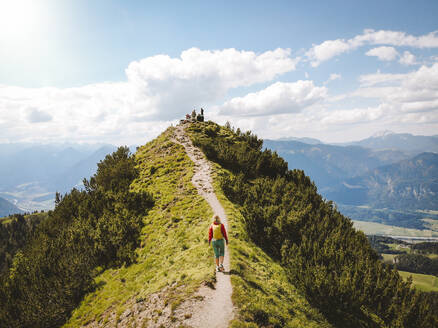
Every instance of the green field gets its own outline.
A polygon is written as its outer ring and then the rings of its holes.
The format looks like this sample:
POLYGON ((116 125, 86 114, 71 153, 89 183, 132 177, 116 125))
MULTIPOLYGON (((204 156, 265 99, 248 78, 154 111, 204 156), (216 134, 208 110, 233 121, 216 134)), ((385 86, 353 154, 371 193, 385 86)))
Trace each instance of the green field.
POLYGON ((422 221, 426 222, 426 226, 430 229, 436 231, 438 231, 438 220, 430 219, 431 218, 426 218, 422 220, 422 221))
POLYGON ((357 229, 362 231, 368 235, 391 235, 411 237, 438 237, 438 232, 430 230, 422 230, 393 226, 372 222, 353 220, 354 226, 357 229))
POLYGON ((400 275, 405 279, 406 279, 410 276, 412 276, 413 280, 413 286, 418 289, 424 291, 430 292, 431 291, 438 292, 438 277, 431 275, 420 274, 407 272, 403 271, 399 271, 400 275))
POLYGON ((395 256, 399 255, 397 254, 381 254, 383 258, 383 262, 388 263, 388 264, 392 263, 393 260, 395 256))

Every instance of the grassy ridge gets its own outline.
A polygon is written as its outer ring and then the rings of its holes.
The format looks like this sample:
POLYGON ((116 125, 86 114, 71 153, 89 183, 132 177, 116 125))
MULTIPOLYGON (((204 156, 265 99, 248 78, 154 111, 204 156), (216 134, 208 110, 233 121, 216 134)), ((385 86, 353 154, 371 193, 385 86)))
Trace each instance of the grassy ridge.
POLYGON ((155 205, 144 219, 145 224, 141 236, 141 248, 137 249, 138 258, 136 263, 128 267, 103 271, 96 279, 99 288, 94 292, 87 295, 81 304, 74 312, 70 320, 64 327, 78 327, 92 321, 102 323, 108 320, 109 311, 120 315, 129 307, 133 300, 147 300, 148 295, 161 290, 168 285, 178 289, 178 295, 174 295, 169 288, 169 296, 175 309, 182 300, 191 295, 202 282, 213 279, 213 266, 207 240, 207 232, 212 211, 204 199, 200 197, 191 182, 193 174, 193 164, 186 154, 183 147, 170 141, 171 127, 155 140, 139 148, 136 154, 136 161, 140 170, 140 177, 132 183, 131 189, 135 191, 146 190, 154 195, 155 205))

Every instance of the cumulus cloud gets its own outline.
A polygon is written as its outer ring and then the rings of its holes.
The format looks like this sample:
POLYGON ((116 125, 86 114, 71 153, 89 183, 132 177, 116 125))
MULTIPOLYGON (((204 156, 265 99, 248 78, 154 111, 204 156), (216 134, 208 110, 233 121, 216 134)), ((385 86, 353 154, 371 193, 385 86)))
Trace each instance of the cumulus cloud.
POLYGON ((417 36, 410 35, 400 31, 396 31, 384 30, 376 31, 372 29, 366 29, 363 33, 347 40, 343 39, 327 40, 317 45, 314 44, 306 53, 306 55, 311 62, 312 67, 317 67, 323 62, 341 54, 365 45, 377 45, 400 46, 405 46, 417 48, 438 48, 438 30, 425 35, 417 36))
POLYGON ((403 56, 400 57, 399 62, 404 65, 415 65, 416 63, 416 58, 413 54, 408 51, 404 51, 403 56))
POLYGON ((381 46, 383 47, 380 47, 374 48, 365 53, 368 56, 374 56, 378 58, 379 60, 384 61, 391 61, 397 58, 399 54, 398 54, 397 50, 393 47, 381 46))
MULTIPOLYGON (((280 96, 270 97, 275 92, 268 92, 269 87, 261 91, 242 97, 235 98, 225 103, 220 113, 223 121, 230 120, 238 126, 245 129, 250 129, 265 138, 273 138, 293 136, 308 136, 320 138, 322 134, 326 137, 330 136, 331 141, 341 142, 357 138, 364 138, 369 136, 371 131, 390 129, 397 131, 407 131, 420 134, 436 134, 436 125, 438 121, 438 62, 428 66, 424 65, 419 68, 408 73, 400 74, 393 74, 378 72, 372 74, 364 75, 359 78, 360 86, 355 92, 347 95, 327 96, 328 90, 314 102, 307 106, 284 106, 288 101, 276 101, 272 99, 288 99, 280 96), (360 106, 356 103, 367 104, 360 106)), ((298 103, 288 100, 293 104, 298 103)))
POLYGON ((352 95, 368 98, 375 98, 380 99, 382 103, 397 109, 402 112, 416 112, 431 111, 438 112, 438 62, 430 66, 421 66, 418 70, 404 74, 383 74, 379 73, 361 76, 360 80, 363 85, 352 95))
POLYGON ((311 65, 316 68, 322 62, 326 61, 347 51, 352 48, 350 44, 343 39, 338 39, 336 40, 328 40, 318 45, 314 45, 311 49, 306 52, 306 56, 311 60, 311 65))
POLYGON ((294 70, 299 59, 292 57, 289 49, 277 49, 258 54, 251 51, 239 51, 235 49, 208 51, 193 48, 182 52, 180 57, 172 58, 166 55, 153 56, 130 63, 126 70, 127 81, 115 83, 100 83, 73 88, 26 88, 0 85, 0 122, 15 122, 9 130, 2 129, 0 141, 22 140, 34 137, 41 140, 57 140, 68 139, 78 141, 102 141, 119 143, 123 139, 136 134, 141 138, 148 136, 165 122, 175 121, 195 107, 216 103, 222 99, 230 89, 268 82, 284 73, 294 70), (107 137, 111 140, 101 140, 107 137))
POLYGON ((324 87, 316 87, 312 81, 306 81, 301 80, 291 83, 277 82, 260 91, 254 93, 250 93, 243 97, 236 97, 224 103, 220 108, 219 114, 224 115, 253 116, 261 116, 278 114, 299 112, 323 99, 327 96, 327 89, 324 87))
POLYGON ((281 74, 294 70, 299 59, 290 58, 290 49, 277 49, 273 51, 268 51, 259 55, 249 51, 238 51, 234 49, 228 49, 220 51, 203 51, 199 49, 193 48, 183 52, 180 58, 171 58, 165 55, 155 56, 131 63, 126 70, 127 78, 135 87, 138 98, 147 97, 150 114, 154 114, 166 119, 184 114, 193 104, 201 104, 210 103, 224 96, 229 89, 270 81, 281 74))

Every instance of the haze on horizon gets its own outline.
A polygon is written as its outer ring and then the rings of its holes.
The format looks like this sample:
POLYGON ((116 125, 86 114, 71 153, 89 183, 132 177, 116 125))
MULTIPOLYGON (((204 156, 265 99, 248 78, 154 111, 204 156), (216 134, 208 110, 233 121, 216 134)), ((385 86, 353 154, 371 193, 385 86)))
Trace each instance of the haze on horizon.
POLYGON ((77 142, 123 144, 143 144, 195 108, 206 109, 206 117, 220 123, 230 122, 241 129, 250 129, 262 138, 311 137, 327 142, 342 142, 363 139, 383 130, 420 135, 437 135, 438 129, 438 3, 434 1, 370 1, 360 4, 343 1, 314 1, 308 4, 293 4, 288 1, 275 2, 251 1, 208 3, 200 1, 147 3, 140 1, 103 1, 7 0, 0 3, 0 143, 23 142, 77 142))

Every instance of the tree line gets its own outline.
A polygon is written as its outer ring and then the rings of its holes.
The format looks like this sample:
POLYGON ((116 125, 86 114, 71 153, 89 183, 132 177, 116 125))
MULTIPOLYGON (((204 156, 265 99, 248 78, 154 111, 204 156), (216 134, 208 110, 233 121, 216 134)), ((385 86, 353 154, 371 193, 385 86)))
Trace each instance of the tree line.
POLYGON ((418 273, 425 274, 434 275, 438 276, 438 258, 432 259, 424 255, 420 254, 399 254, 394 259, 394 264, 397 268, 397 269, 414 273, 418 273))
POLYGON ((438 243, 434 242, 425 242, 414 244, 410 244, 406 242, 388 237, 371 235, 367 237, 372 247, 380 254, 384 253, 387 254, 398 254, 394 257, 393 264, 397 269, 413 273, 417 273, 434 275, 438 275, 438 258, 431 258, 425 255, 432 254, 438 254, 438 243), (390 248, 387 244, 395 244, 408 246, 411 252, 407 254, 406 250, 395 250, 390 248))
POLYGON ((287 270, 290 282, 299 288, 311 304, 319 309, 334 326, 345 327, 375 327, 385 325, 392 327, 437 327, 438 317, 430 304, 436 304, 436 295, 423 293, 411 288, 411 280, 405 282, 396 270, 382 263, 363 233, 354 229, 351 220, 343 216, 336 208, 332 202, 324 200, 317 192, 315 184, 300 170, 287 170, 287 163, 274 152, 262 148, 263 142, 250 132, 243 133, 228 126, 220 127, 212 122, 193 124, 189 131, 193 134, 193 142, 203 150, 209 159, 215 161, 233 173, 222 176, 221 186, 224 192, 231 201, 240 205, 249 237, 282 265, 287 270))
POLYGON ((152 195, 145 192, 135 193, 130 191, 130 184, 138 175, 134 157, 130 155, 128 147, 120 147, 117 151, 107 156, 98 164, 97 173, 88 180, 84 179, 85 190, 74 189, 64 195, 56 194, 55 209, 49 213, 47 218, 37 226, 29 241, 15 254, 9 268, 0 275, 0 327, 53 327, 62 325, 69 317, 71 312, 79 303, 85 294, 96 288, 93 282, 94 277, 104 269, 129 264, 135 261, 135 250, 138 246, 143 217, 154 204, 152 195))

